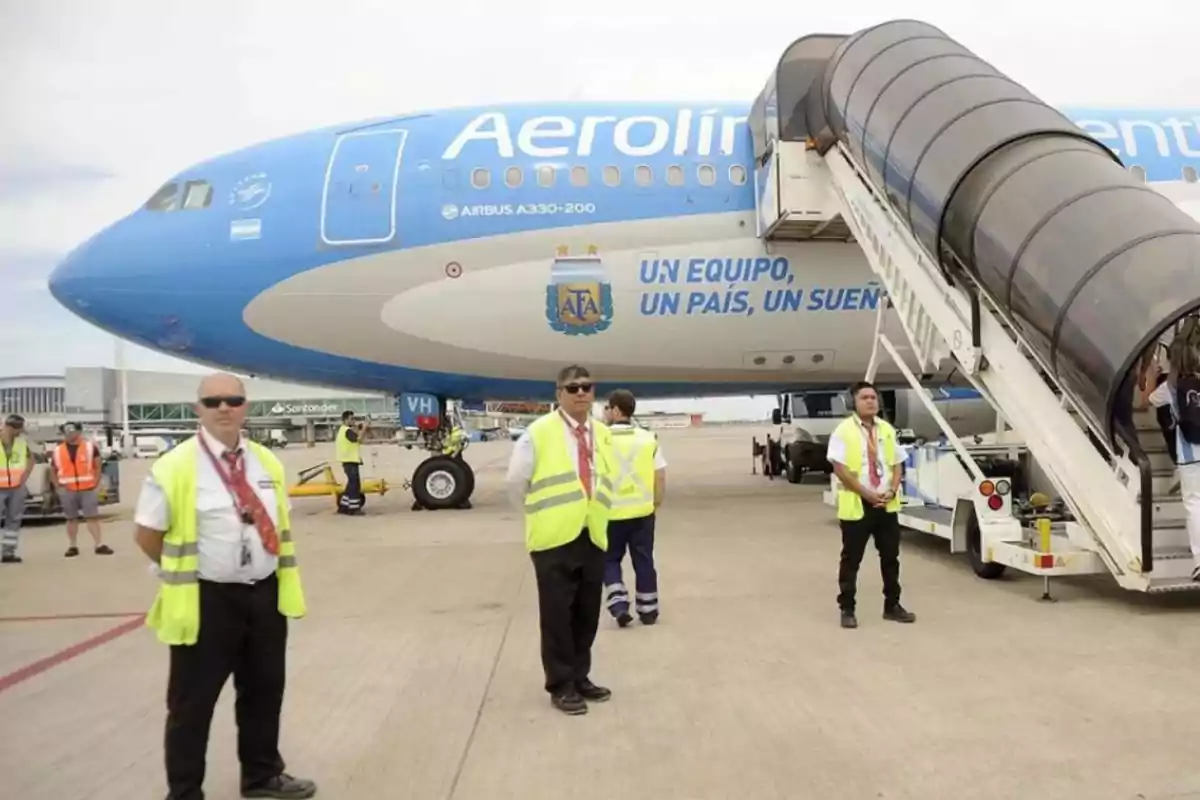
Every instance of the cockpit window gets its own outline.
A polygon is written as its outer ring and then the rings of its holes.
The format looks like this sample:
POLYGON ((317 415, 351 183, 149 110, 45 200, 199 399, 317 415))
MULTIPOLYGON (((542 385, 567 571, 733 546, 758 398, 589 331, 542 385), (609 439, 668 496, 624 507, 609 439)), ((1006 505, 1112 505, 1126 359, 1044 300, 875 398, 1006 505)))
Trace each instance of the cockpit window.
POLYGON ((172 211, 178 209, 178 184, 174 182, 170 182, 161 187, 145 204, 145 209, 151 211, 172 211))
POLYGON ((183 207, 185 210, 206 208, 210 205, 213 192, 212 186, 206 181, 190 181, 185 185, 184 192, 183 207))

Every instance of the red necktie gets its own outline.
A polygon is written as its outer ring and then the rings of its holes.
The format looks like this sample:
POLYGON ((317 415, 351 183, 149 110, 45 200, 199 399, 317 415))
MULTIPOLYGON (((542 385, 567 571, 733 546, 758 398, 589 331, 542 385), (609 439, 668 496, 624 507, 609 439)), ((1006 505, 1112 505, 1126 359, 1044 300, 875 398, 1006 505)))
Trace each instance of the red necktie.
POLYGON ((265 550, 272 555, 277 555, 279 550, 279 538, 274 524, 261 499, 249 484, 245 476, 244 459, 240 450, 238 451, 226 451, 222 456, 229 466, 229 477, 228 486, 234 492, 239 509, 249 512, 262 541, 265 550))
POLYGON ((880 476, 878 466, 878 447, 875 428, 873 425, 865 428, 865 432, 867 436, 867 441, 868 465, 870 472, 869 482, 871 487, 878 487, 880 484, 880 476))
POLYGON ((577 441, 578 458, 579 464, 578 470, 580 479, 583 484, 586 494, 590 498, 592 494, 591 465, 591 449, 589 445, 587 431, 584 425, 573 426, 573 428, 577 441))

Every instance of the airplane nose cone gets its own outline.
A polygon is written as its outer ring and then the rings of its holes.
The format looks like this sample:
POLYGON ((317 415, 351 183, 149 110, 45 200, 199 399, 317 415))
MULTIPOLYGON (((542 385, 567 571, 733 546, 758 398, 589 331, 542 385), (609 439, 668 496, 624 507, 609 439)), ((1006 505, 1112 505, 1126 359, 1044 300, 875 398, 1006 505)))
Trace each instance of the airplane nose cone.
POLYGON ((62 306, 91 323, 116 335, 153 347, 177 351, 186 349, 191 343, 189 334, 181 330, 179 305, 188 287, 181 287, 181 282, 161 260, 154 259, 144 240, 136 240, 118 223, 77 247, 53 270, 48 280, 49 291, 62 306))

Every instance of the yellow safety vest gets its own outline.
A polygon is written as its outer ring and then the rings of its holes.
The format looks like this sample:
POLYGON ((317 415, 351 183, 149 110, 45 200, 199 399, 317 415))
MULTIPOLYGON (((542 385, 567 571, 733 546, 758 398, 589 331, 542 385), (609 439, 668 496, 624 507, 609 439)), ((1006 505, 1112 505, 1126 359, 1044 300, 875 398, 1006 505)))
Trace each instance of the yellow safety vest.
POLYGON ((612 501, 613 477, 611 431, 601 423, 592 420, 594 441, 595 489, 590 502, 568 451, 567 433, 559 413, 555 411, 541 417, 529 426, 528 430, 535 452, 535 466, 525 497, 525 532, 527 549, 532 552, 550 549, 571 542, 586 525, 591 539, 599 549, 607 550, 607 524, 612 501))
POLYGON ((655 477, 654 458, 657 451, 657 440, 652 432, 634 427, 624 427, 611 429, 613 454, 618 472, 614 481, 615 493, 609 520, 625 520, 642 518, 654 513, 654 481, 655 477))
POLYGON ((3 469, 0 473, 0 489, 6 489, 13 488, 19 485, 28 462, 28 446, 24 437, 18 437, 13 440, 11 448, 11 456, 6 456, 4 448, 0 444, 0 460, 3 460, 3 469))
MULTIPOLYGON (((159 640, 170 645, 191 645, 196 643, 200 627, 196 494, 198 467, 198 444, 194 436, 159 458, 150 472, 167 497, 170 513, 169 527, 164 536, 160 566, 163 573, 157 597, 146 619, 146 626, 156 630, 159 640)), ((297 618, 304 616, 306 609, 292 535, 286 497, 286 476, 282 462, 264 447, 254 442, 247 442, 248 448, 257 456, 275 485, 278 512, 280 539, 277 574, 279 612, 286 617, 297 618)))
MULTIPOLYGON (((863 434, 855 417, 851 416, 842 421, 832 435, 841 438, 845 446, 845 466, 862 484, 867 485, 867 480, 863 468, 863 434)), ((859 494, 839 484, 837 509, 839 520, 853 521, 862 519, 864 515, 863 501, 859 494)), ((883 486, 890 486, 890 466, 895 462, 896 442, 896 433, 894 428, 883 419, 876 417, 876 424, 883 447, 884 475, 883 486)), ((888 512, 899 512, 901 505, 899 491, 885 507, 888 512)))
POLYGON ((336 458, 339 463, 361 463, 360 451, 361 443, 361 437, 359 442, 351 442, 346 435, 350 430, 349 426, 341 425, 338 431, 336 439, 336 458))

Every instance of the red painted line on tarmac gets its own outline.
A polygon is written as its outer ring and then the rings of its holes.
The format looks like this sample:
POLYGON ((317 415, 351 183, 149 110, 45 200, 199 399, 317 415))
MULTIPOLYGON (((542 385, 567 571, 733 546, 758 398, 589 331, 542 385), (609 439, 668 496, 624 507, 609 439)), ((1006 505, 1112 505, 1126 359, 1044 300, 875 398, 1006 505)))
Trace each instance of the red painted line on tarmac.
POLYGON ((144 615, 139 615, 101 633, 42 659, 20 668, 0 678, 0 693, 5 691, 25 681, 101 646, 141 627, 144 621, 144 615))
POLYGON ((0 623, 15 622, 54 621, 67 620, 111 618, 126 618, 140 615, 144 612, 99 612, 95 613, 72 613, 48 615, 0 617, 0 623))

